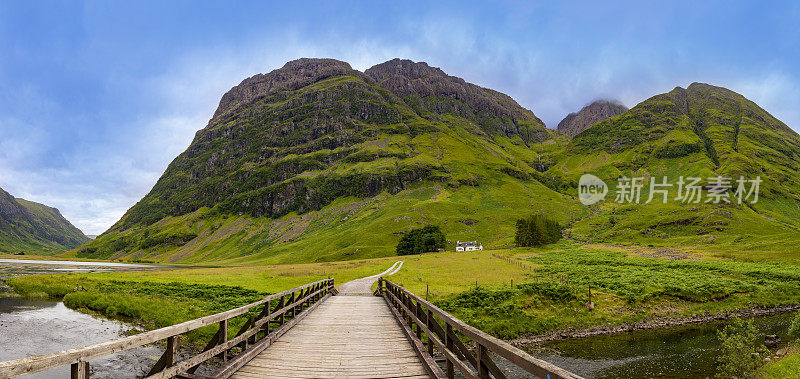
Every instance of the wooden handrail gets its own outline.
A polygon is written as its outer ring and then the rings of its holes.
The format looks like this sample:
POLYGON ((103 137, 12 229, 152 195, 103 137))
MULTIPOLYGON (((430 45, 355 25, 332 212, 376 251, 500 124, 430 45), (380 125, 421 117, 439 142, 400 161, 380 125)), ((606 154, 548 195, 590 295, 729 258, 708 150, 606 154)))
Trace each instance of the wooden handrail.
MULTIPOLYGON (((166 371, 172 373, 179 372, 171 368, 179 365, 181 369, 188 369, 201 364, 206 360, 214 356, 227 353, 229 349, 247 342, 249 338, 257 339, 258 333, 266 330, 263 326, 272 322, 277 322, 283 327, 297 317, 296 311, 312 307, 329 296, 334 288, 334 279, 324 279, 319 281, 267 296, 259 301, 234 309, 135 335, 88 346, 55 353, 0 362, 0 378, 6 378, 48 370, 59 366, 72 365, 72 377, 87 377, 89 360, 95 358, 111 354, 163 340, 168 339, 168 349, 156 365, 164 365, 155 372, 166 371), (202 327, 218 323, 227 330, 227 320, 243 315, 259 305, 265 305, 265 310, 260 314, 261 318, 251 322, 247 322, 235 338, 227 341, 227 334, 223 339, 218 331, 209 343, 205 351, 192 358, 180 362, 176 361, 179 335, 202 327), (280 300, 275 311, 270 308, 272 300, 280 300), (285 302, 289 294, 297 301, 285 302), (294 295, 305 290, 302 296, 294 295)), ((264 333, 263 340, 268 337, 270 333, 264 333)))
POLYGON ((543 360, 532 357, 524 351, 467 324, 427 301, 405 289, 383 278, 379 278, 378 292, 397 313, 400 322, 416 328, 416 338, 421 341, 423 333, 427 339, 428 354, 432 355, 435 346, 447 360, 447 368, 446 377, 454 378, 454 366, 467 378, 506 378, 502 371, 496 366, 488 352, 491 352, 500 356, 529 373, 544 378, 580 379, 581 377, 543 360), (476 345, 477 352, 474 356, 460 339, 456 332, 472 340, 476 345), (442 321, 443 327, 436 318, 442 321))

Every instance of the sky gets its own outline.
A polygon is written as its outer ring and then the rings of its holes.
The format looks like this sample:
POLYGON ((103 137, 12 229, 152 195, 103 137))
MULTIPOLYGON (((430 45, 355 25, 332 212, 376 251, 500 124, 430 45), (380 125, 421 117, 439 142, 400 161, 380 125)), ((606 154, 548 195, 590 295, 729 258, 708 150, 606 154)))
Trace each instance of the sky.
POLYGON ((152 188, 169 163, 190 144, 195 133, 206 125, 224 92, 245 78, 279 68, 287 61, 302 57, 340 58, 360 71, 395 57, 427 62, 465 80, 509 94, 552 128, 566 115, 599 98, 617 99, 630 107, 650 97, 696 81, 727 87, 748 97, 797 131, 800 125, 800 4, 790 1, 559 2, 555 1, 500 2, 330 1, 312 2, 222 1, 0 1, 0 186, 13 195, 59 208, 64 216, 87 234, 103 233, 152 188))

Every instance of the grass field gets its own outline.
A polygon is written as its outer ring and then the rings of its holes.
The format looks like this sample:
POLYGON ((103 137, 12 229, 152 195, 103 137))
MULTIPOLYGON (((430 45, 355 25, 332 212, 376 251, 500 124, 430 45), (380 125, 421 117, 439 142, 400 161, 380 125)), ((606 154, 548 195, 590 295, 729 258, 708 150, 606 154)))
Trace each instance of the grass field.
POLYGON ((330 276, 337 284, 382 272, 398 260, 405 260, 403 268, 389 279, 430 300, 467 322, 497 336, 508 338, 572 327, 579 328, 705 313, 712 313, 755 305, 774 305, 800 302, 800 267, 782 264, 728 261, 693 253, 672 253, 672 260, 647 257, 660 250, 644 248, 640 250, 604 245, 584 245, 564 241, 546 248, 494 250, 460 253, 450 252, 349 261, 249 267, 183 268, 149 272, 44 275, 13 278, 7 282, 23 295, 63 298, 70 307, 92 309, 106 314, 133 317, 147 327, 164 326, 246 303, 264 294, 277 292, 330 276), (590 312, 586 307, 590 286, 595 309, 590 312))

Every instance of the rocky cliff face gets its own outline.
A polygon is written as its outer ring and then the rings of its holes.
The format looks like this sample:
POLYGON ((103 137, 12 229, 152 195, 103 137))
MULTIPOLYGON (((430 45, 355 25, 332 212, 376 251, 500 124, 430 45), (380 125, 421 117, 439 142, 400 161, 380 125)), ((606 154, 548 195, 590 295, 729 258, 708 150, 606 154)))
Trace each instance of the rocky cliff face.
POLYGON ((256 217, 279 217, 290 212, 305 212, 318 209, 343 196, 370 197, 385 191, 396 193, 412 184, 424 181, 450 182, 454 171, 416 146, 415 137, 436 133, 455 125, 467 127, 473 138, 502 139, 522 145, 547 138, 548 132, 532 112, 521 107, 508 96, 466 82, 422 63, 394 60, 376 66, 363 73, 352 69, 348 63, 330 59, 299 59, 271 72, 246 79, 225 94, 209 124, 197 133, 190 147, 173 161, 150 193, 128 212, 113 229, 120 230, 138 223, 149 225, 167 216, 180 216, 208 206, 224 214, 244 214, 256 217))
POLYGON ((617 116, 627 111, 629 109, 618 102, 606 100, 597 100, 586 106, 576 113, 571 113, 564 118, 557 126, 557 130, 571 138, 598 122, 617 116))
POLYGON ((64 218, 57 209, 22 199, 15 198, 0 188, 0 251, 13 252, 49 253, 76 247, 88 241, 87 237, 64 218))
POLYGON ((379 85, 400 97, 422 115, 432 114, 437 115, 451 114, 469 119, 481 126, 486 133, 520 138, 526 142, 542 142, 550 137, 542 121, 529 110, 522 107, 507 95, 469 83, 458 77, 448 75, 438 68, 429 66, 426 62, 415 62, 408 60, 394 59, 366 70, 365 74, 375 80, 379 85))

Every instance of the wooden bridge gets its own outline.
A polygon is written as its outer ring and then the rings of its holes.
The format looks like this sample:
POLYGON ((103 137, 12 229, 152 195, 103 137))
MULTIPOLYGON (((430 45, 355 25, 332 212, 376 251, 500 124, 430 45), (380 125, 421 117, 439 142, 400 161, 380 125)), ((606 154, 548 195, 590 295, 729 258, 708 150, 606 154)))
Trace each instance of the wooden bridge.
POLYGON ((91 359, 162 341, 165 351, 146 376, 150 378, 357 378, 454 378, 457 374, 466 378, 496 378, 517 377, 510 369, 542 378, 579 378, 578 376, 529 355, 523 351, 467 325, 432 304, 389 281, 376 276, 371 282, 378 281, 378 289, 372 294, 363 292, 363 284, 350 291, 338 293, 332 279, 322 280, 269 296, 249 305, 175 325, 91 346, 0 363, 0 379, 48 370, 60 366, 71 365, 71 378, 89 378, 91 359), (217 324, 217 331, 203 349, 190 355, 179 354, 181 334, 217 324))

